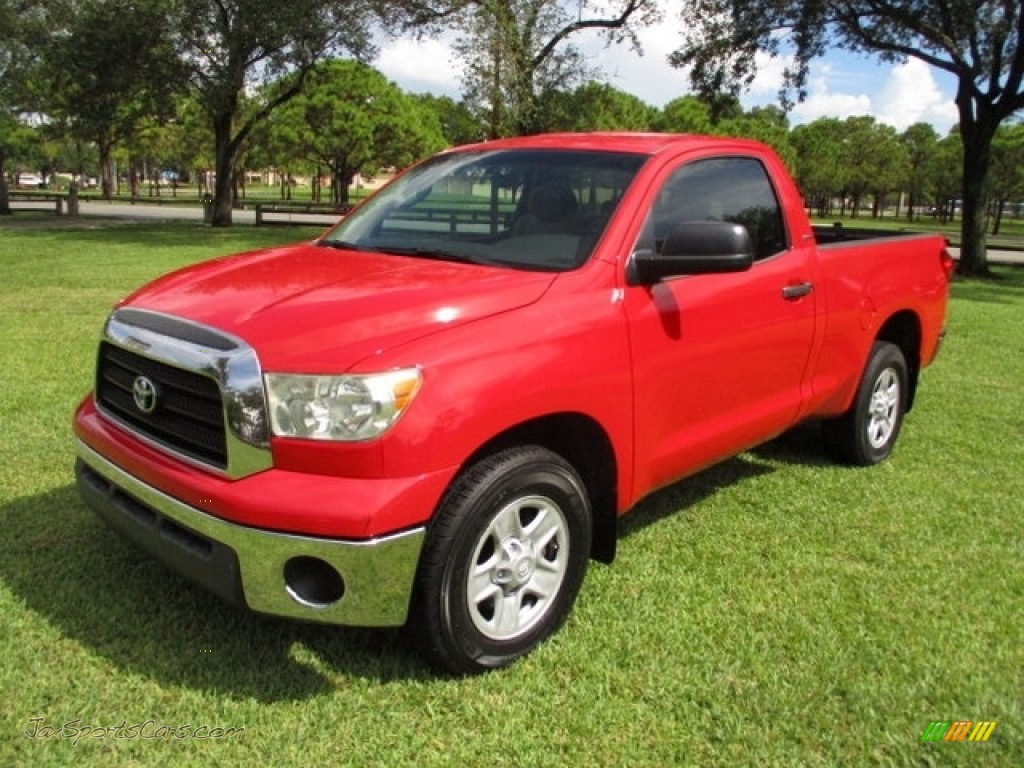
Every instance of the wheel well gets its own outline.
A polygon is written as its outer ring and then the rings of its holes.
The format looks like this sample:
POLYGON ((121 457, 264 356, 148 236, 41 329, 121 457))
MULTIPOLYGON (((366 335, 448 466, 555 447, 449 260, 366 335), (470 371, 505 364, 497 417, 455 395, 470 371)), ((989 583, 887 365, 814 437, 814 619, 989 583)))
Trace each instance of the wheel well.
POLYGON ((878 333, 877 340, 890 342, 900 347, 908 366, 909 392, 907 410, 911 409, 915 397, 920 367, 920 351, 922 334, 919 318, 912 312, 908 310, 899 312, 888 319, 878 333))
POLYGON ((539 445, 559 454, 577 470, 586 487, 592 509, 593 529, 591 556, 595 559, 609 564, 614 558, 617 540, 617 466, 611 442, 601 426, 591 418, 576 412, 549 415, 517 425, 496 436, 480 447, 464 464, 464 468, 472 465, 486 456, 515 445, 539 445))

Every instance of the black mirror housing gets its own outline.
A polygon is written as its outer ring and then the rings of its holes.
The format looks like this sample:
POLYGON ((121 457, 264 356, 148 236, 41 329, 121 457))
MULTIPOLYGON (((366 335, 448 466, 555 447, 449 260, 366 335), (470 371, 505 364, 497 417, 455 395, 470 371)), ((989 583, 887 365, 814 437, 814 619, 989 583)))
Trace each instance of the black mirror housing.
POLYGON ((740 272, 750 269, 753 263, 754 250, 752 241, 747 228, 737 223, 718 221, 683 221, 673 226, 660 251, 642 250, 634 253, 630 266, 629 283, 638 285, 653 284, 666 277, 686 275, 713 274, 740 272))

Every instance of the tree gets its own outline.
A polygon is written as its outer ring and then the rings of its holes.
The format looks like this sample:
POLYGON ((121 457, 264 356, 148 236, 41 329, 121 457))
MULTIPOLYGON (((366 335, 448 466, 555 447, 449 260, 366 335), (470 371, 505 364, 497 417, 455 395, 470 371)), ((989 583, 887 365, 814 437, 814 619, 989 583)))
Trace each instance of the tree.
POLYGON ((175 197, 184 165, 183 161, 182 148, 184 137, 184 128, 177 119, 159 120, 150 118, 141 121, 126 144, 130 159, 129 163, 133 197, 140 195, 138 185, 142 180, 149 183, 148 195, 161 196, 161 186, 169 184, 175 197), (173 175, 168 178, 163 175, 170 171, 173 175))
POLYGON ((31 124, 22 118, 8 116, 1 144, 5 147, 6 166, 10 168, 15 179, 20 171, 43 172, 48 164, 46 146, 48 138, 40 126, 31 124))
POLYGON ((908 164, 907 186, 908 198, 907 221, 912 223, 919 214, 919 209, 926 198, 929 184, 929 165, 936 152, 938 136, 933 127, 925 123, 916 123, 905 130, 901 137, 906 153, 908 164))
POLYGON ((538 125, 542 131, 581 131, 650 130, 656 110, 637 97, 607 84, 590 81, 571 91, 551 91, 541 96, 538 103, 538 125))
POLYGON ((830 46, 876 55, 889 62, 915 58, 953 75, 958 83, 956 98, 963 146, 961 274, 987 274, 985 238, 989 176, 992 142, 999 126, 1024 105, 1024 4, 1007 0, 772 0, 692 0, 683 10, 684 43, 670 58, 676 66, 690 66, 693 84, 704 92, 738 91, 750 83, 755 72, 755 55, 763 51, 774 57, 790 51, 794 57, 786 72, 783 99, 787 102, 794 91, 798 99, 804 96, 810 63, 830 46))
MULTIPOLYGON (((307 75, 304 91, 278 110, 274 117, 274 129, 279 145, 290 147, 289 156, 305 156, 308 161, 330 170, 333 203, 348 203, 348 189, 357 173, 374 174, 383 166, 405 166, 424 155, 442 148, 446 144, 436 115, 411 98, 371 67, 352 60, 334 60, 321 63, 307 75)), ((292 87, 287 79, 277 86, 286 89, 292 87)))
POLYGON ((906 150, 893 128, 877 123, 871 116, 855 116, 842 121, 835 118, 821 118, 809 124, 799 126, 792 131, 791 137, 796 156, 795 176, 802 191, 819 216, 830 215, 835 199, 839 199, 841 213, 845 214, 848 204, 852 216, 857 217, 870 196, 872 203, 872 212, 876 218, 880 215, 888 194, 902 188, 908 177, 906 150))
POLYGON ((132 137, 139 125, 164 121, 172 115, 175 95, 184 85, 183 70, 171 47, 170 33, 164 0, 78 0, 64 30, 51 37, 43 54, 46 95, 41 105, 50 119, 64 122, 73 138, 95 143, 98 149, 102 193, 109 199, 113 193, 115 182, 111 152, 117 144, 132 137))
POLYGON ((32 111, 31 96, 33 89, 33 75, 38 58, 37 48, 32 44, 38 33, 46 29, 47 9, 43 3, 24 0, 0 0, 0 215, 11 215, 7 182, 8 162, 13 152, 17 151, 30 133, 21 117, 24 113, 32 111))
POLYGON ((13 37, 10 32, 15 26, 17 17, 9 2, 1 2, 0 7, 0 29, 9 31, 0 36, 6 40, 0 43, 0 215, 10 215, 11 213, 6 176, 6 163, 9 150, 9 137, 16 124, 16 117, 10 110, 8 97, 5 93, 9 86, 12 53, 10 48, 13 37))
POLYGON ((762 141, 772 147, 788 167, 795 168, 796 152, 790 140, 788 119, 783 111, 777 107, 756 107, 745 113, 737 99, 727 94, 715 94, 710 97, 689 95, 672 100, 659 111, 655 111, 650 121, 652 131, 740 137, 762 141))
POLYGON ((239 153, 256 125, 300 92, 309 71, 330 52, 345 51, 361 57, 371 52, 371 25, 385 4, 366 0, 355 2, 346 0, 178 0, 178 43, 199 101, 208 117, 214 137, 215 168, 213 226, 230 226, 232 221, 233 175, 239 153), (259 85, 279 80, 285 73, 294 73, 287 88, 258 90, 268 97, 244 116, 242 112, 243 93, 257 91, 259 85))
POLYGON ((909 168, 905 149, 895 129, 890 126, 879 123, 869 116, 847 117, 843 134, 843 159, 849 170, 850 191, 853 197, 853 216, 857 215, 865 195, 872 196, 872 216, 878 219, 889 193, 902 188, 909 174, 909 168))
POLYGON ((954 131, 938 142, 935 153, 929 166, 930 184, 934 191, 936 206, 944 224, 954 218, 963 174, 962 166, 964 153, 959 133, 954 131))
POLYGON ((652 122, 652 127, 655 131, 678 133, 710 134, 712 130, 712 121, 711 110, 708 104, 695 96, 690 95, 678 98, 668 102, 654 118, 652 122))
POLYGON ((1016 211, 1020 201, 1024 194, 1024 124, 1018 123, 1010 126, 1001 126, 993 142, 993 167, 990 177, 991 192, 995 203, 995 213, 993 219, 992 234, 998 236, 1007 203, 1012 202, 1016 211))
POLYGON ((454 3, 458 9, 453 22, 462 33, 454 47, 466 65, 464 83, 466 100, 486 116, 491 138, 512 134, 536 133, 540 129, 538 103, 541 94, 570 88, 588 76, 581 54, 568 40, 586 30, 603 31, 609 43, 629 42, 639 51, 634 29, 658 19, 656 0, 601 0, 585 3, 574 0, 465 0, 454 3))
POLYGON ((784 111, 774 106, 755 107, 747 112, 719 120, 714 129, 714 133, 719 135, 741 137, 757 140, 771 146, 791 171, 796 167, 797 155, 791 139, 788 119, 784 111))
POLYGON ((436 115, 440 123, 442 133, 448 145, 454 146, 482 141, 486 134, 486 129, 464 102, 457 102, 449 96, 437 96, 430 94, 419 94, 411 97, 423 107, 436 115))
POLYGON ((796 149, 797 158, 795 174, 796 180, 808 202, 816 209, 818 216, 831 215, 835 198, 844 199, 847 171, 844 160, 844 138, 845 128, 842 121, 836 118, 822 118, 808 124, 797 126, 792 133, 792 142, 796 149))

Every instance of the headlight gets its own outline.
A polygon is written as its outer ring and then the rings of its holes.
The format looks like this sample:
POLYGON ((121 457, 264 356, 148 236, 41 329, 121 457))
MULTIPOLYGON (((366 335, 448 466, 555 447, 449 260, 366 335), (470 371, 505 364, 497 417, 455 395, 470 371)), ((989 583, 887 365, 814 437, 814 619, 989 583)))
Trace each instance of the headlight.
POLYGON ((369 439, 383 434, 395 423, 412 401, 418 391, 422 377, 419 369, 411 368, 370 375, 345 375, 333 376, 317 375, 265 374, 273 435, 324 440, 353 441, 369 439))

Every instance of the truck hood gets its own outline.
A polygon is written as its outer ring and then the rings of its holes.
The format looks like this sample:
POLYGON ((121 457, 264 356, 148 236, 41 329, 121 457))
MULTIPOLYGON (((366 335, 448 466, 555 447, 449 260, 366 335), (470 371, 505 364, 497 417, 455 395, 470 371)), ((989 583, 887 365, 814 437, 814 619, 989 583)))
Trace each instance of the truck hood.
POLYGON ((309 243, 243 254, 197 265, 169 274, 127 297, 121 305, 151 310, 195 321, 238 336, 257 350, 263 369, 284 372, 335 373, 347 371, 363 359, 440 330, 529 305, 540 298, 556 277, 552 273, 529 272, 404 256, 335 249, 309 243))

